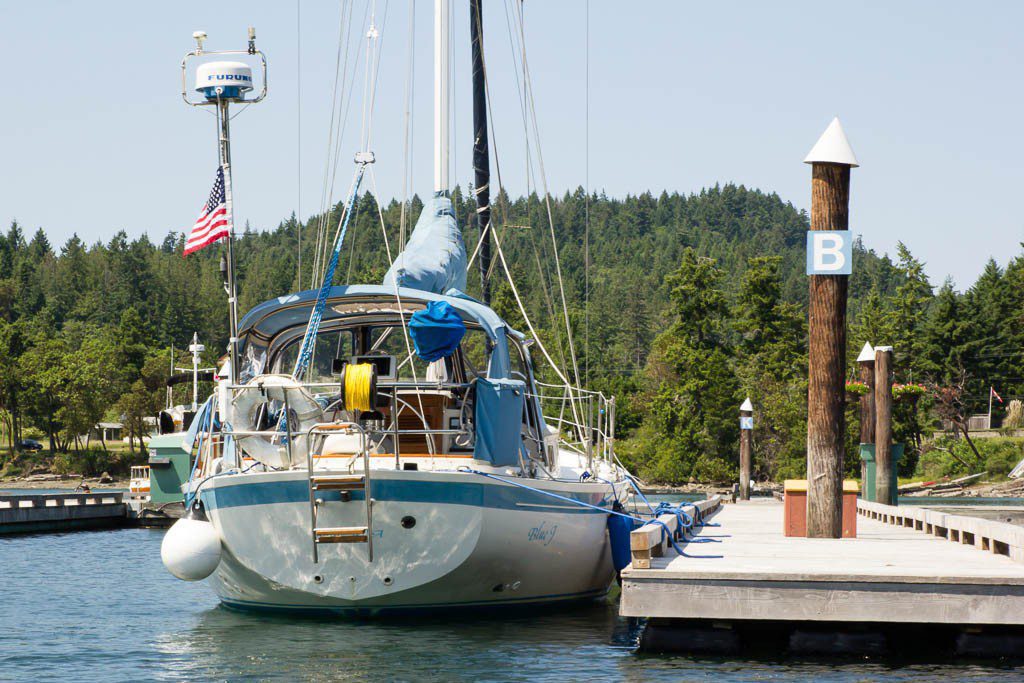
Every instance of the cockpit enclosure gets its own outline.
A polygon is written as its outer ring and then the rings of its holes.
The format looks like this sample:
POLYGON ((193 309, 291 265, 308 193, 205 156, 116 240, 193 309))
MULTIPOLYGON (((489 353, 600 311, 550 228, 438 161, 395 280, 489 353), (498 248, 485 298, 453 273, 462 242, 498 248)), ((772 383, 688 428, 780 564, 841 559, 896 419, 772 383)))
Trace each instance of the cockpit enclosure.
MULTIPOLYGON (((371 456, 393 456, 395 465, 415 469, 415 458, 470 458, 531 473, 552 468, 557 441, 548 437, 528 351, 522 335, 510 329, 491 309, 465 295, 447 296, 412 290, 375 286, 341 286, 331 288, 308 370, 295 383, 289 384, 317 292, 308 291, 268 301, 252 309, 241 322, 239 333, 239 383, 231 398, 233 424, 243 455, 277 468, 304 464, 306 444, 297 435, 290 446, 303 452, 289 452, 287 439, 264 438, 254 433, 289 424, 294 432, 306 432, 315 423, 348 422, 359 424, 366 432, 371 456), (416 355, 406 331, 410 317, 433 301, 446 301, 459 315, 468 329, 452 355, 428 364, 416 355), (346 410, 338 368, 356 359, 378 365, 373 410, 346 410), (291 406, 283 406, 286 393, 291 406)), ((361 449, 358 435, 336 434, 308 446, 321 458, 341 458, 350 465, 361 449)))

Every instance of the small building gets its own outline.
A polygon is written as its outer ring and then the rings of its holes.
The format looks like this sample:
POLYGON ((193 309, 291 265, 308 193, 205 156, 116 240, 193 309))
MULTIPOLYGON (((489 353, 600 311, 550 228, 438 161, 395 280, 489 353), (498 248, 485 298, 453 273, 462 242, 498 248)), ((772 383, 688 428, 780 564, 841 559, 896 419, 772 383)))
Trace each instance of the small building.
POLYGON ((90 433, 90 438, 104 442, 122 440, 124 433, 124 427, 123 423, 117 422, 99 422, 93 428, 90 433))

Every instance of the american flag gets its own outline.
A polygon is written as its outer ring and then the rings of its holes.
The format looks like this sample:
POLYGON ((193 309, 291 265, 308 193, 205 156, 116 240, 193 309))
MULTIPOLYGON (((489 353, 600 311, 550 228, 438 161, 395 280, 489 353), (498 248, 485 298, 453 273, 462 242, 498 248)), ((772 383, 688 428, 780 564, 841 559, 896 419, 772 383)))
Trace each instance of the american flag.
POLYGON ((230 231, 229 218, 226 205, 225 184, 223 167, 219 167, 209 199, 192 228, 186 242, 183 255, 187 255, 211 244, 229 235, 230 231))

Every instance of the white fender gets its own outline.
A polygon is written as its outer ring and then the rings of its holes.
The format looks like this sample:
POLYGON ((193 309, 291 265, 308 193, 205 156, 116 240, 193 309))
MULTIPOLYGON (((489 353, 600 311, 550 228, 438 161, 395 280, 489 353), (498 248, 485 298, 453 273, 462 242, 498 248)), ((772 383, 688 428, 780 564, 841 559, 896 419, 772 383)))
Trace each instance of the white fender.
POLYGON ((161 545, 161 558, 168 571, 178 578, 187 581, 197 581, 207 578, 216 570, 221 558, 221 537, 211 522, 188 518, 180 518, 166 533, 161 545))

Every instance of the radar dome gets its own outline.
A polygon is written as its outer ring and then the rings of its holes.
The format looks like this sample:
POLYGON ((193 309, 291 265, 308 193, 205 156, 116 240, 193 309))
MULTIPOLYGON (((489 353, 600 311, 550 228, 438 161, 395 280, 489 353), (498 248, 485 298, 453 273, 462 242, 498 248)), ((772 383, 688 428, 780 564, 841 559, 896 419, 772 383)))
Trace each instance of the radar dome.
POLYGON ((204 95, 208 100, 225 99, 238 100, 242 98, 243 94, 253 89, 253 80, 251 67, 245 63, 229 61, 217 61, 201 64, 196 71, 196 82, 195 89, 204 95))

